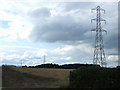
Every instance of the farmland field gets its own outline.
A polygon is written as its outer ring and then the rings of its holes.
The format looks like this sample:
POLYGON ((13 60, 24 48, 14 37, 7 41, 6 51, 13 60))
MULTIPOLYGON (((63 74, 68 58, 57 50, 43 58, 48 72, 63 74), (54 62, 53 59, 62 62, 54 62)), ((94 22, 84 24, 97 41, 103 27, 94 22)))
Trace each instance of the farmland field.
POLYGON ((3 80, 2 81, 3 87, 17 87, 21 88, 19 87, 25 88, 23 87, 29 88, 27 87, 32 88, 54 88, 65 87, 69 85, 69 72, 73 70, 74 69, 55 69, 39 68, 27 68, 23 67, 25 68, 17 67, 3 67, 2 70, 2 75, 3 73, 2 78, 3 80))

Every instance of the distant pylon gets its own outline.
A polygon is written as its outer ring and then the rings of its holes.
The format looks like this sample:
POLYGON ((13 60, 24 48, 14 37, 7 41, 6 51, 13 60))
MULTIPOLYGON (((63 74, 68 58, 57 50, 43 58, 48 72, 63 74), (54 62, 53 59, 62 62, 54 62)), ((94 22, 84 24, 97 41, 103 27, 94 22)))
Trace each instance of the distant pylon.
POLYGON ((46 59, 45 61, 46 57, 44 54, 43 58, 44 56, 43 61, 44 65, 46 61, 46 59))
POLYGON ((98 64, 103 67, 106 67, 107 63, 106 64, 106 59, 104 49, 103 37, 102 32, 108 32, 106 30, 102 29, 101 25, 101 21, 105 21, 105 25, 106 24, 106 20, 102 19, 101 16, 101 12, 102 10, 105 14, 105 10, 101 8, 99 7, 101 6, 97 6, 97 7, 92 9, 91 11, 93 12, 93 10, 95 10, 97 14, 95 19, 91 19, 91 24, 92 22, 92 21, 96 21, 96 28, 91 30, 91 31, 95 31, 96 32, 95 41, 94 55, 93 58, 93 64, 98 65, 98 64))
POLYGON ((21 68, 23 63, 22 59, 21 58, 21 68))

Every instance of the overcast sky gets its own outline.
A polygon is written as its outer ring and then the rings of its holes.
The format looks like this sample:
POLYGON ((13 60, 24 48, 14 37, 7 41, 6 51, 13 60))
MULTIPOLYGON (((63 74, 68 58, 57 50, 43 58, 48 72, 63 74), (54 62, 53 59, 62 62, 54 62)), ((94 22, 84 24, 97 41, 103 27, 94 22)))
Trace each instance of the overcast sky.
POLYGON ((112 67, 117 66, 118 55, 118 3, 116 2, 103 2, 105 3, 99 2, 42 2, 35 0, 34 2, 30 0, 18 1, 20 0, 1 0, 0 3, 0 55, 2 62, 2 64, 5 64, 20 65, 22 59, 23 65, 34 65, 43 64, 43 56, 46 55, 46 63, 65 64, 74 63, 91 64, 93 60, 93 50, 95 38, 95 32, 91 33, 91 29, 95 28, 95 22, 91 23, 91 19, 96 17, 96 13, 91 13, 91 9, 97 7, 98 5, 102 8, 106 10, 105 14, 101 12, 103 18, 107 20, 107 24, 102 23, 102 25, 103 29, 107 30, 107 36, 104 32, 103 34, 104 38, 104 45, 106 56, 106 58, 108 65, 112 67))

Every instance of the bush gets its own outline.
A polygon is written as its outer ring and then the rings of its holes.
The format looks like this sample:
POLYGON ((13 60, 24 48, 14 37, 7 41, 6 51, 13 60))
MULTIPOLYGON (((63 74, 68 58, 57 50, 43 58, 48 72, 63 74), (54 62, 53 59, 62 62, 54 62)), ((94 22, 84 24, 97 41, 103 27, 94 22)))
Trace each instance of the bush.
POLYGON ((119 72, 120 68, 119 70, 114 68, 104 68, 96 67, 92 66, 94 67, 82 67, 78 69, 71 72, 70 75, 70 87, 73 88, 87 88, 85 87, 90 88, 117 88, 119 87, 118 82, 119 77, 118 72, 120 75, 120 70, 119 72))

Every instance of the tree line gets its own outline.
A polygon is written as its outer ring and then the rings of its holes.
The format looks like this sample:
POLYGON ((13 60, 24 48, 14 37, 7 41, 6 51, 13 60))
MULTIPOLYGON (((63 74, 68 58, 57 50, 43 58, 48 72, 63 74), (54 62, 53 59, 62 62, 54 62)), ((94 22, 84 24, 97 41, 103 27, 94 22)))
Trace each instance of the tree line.
POLYGON ((44 64, 33 66, 21 66, 23 67, 36 68, 53 68, 66 69, 77 69, 81 67, 86 66, 87 67, 88 66, 92 66, 101 67, 99 65, 87 64, 64 64, 62 65, 49 63, 48 64, 44 64))

